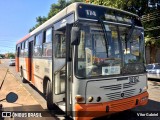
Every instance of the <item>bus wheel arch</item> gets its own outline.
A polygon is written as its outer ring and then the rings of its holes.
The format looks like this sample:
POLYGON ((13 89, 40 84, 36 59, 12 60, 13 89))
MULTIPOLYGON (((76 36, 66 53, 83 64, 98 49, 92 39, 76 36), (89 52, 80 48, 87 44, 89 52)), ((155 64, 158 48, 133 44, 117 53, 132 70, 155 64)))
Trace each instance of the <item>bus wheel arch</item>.
POLYGON ((43 86, 43 90, 47 104, 47 108, 50 110, 54 110, 58 107, 53 103, 53 98, 52 85, 50 79, 46 76, 44 77, 43 86))

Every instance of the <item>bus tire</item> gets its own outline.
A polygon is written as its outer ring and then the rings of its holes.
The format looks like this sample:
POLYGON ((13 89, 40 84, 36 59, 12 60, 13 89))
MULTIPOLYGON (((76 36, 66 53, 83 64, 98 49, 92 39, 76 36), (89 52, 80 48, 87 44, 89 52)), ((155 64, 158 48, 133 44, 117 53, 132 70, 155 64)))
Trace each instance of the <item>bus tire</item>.
POLYGON ((52 85, 50 81, 48 79, 47 81, 46 94, 46 98, 47 106, 48 110, 55 110, 57 107, 53 102, 52 87, 52 85))
POLYGON ((23 70, 21 67, 21 77, 22 83, 26 83, 27 82, 25 78, 24 79, 23 70))

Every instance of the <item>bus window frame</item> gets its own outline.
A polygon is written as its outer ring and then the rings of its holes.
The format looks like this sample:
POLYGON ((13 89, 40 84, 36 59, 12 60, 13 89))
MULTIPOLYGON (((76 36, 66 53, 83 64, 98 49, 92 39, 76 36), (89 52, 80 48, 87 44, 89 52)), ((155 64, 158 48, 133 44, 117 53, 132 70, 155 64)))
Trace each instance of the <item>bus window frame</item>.
POLYGON ((47 58, 53 57, 52 56, 52 49, 53 35, 53 28, 54 27, 50 26, 48 27, 43 31, 43 35, 42 46, 42 57, 47 58), (50 41, 46 41, 47 35, 46 37, 47 33, 46 35, 48 29, 49 31, 51 28, 51 36, 50 41), (49 47, 51 44, 51 54, 49 55, 47 55, 45 49, 46 51, 47 46, 46 48, 44 47, 48 45, 49 47))
POLYGON ((55 30, 54 36, 55 40, 55 43, 54 43, 56 47, 54 52, 55 56, 54 54, 56 60, 57 59, 65 59, 66 55, 66 37, 65 32, 66 34, 66 28, 65 27, 61 28, 62 30, 57 29, 59 30, 55 30), (57 43, 58 45, 58 40, 56 39, 56 35, 59 35, 64 36, 65 41, 64 39, 65 42, 64 45, 65 45, 64 49, 65 47, 65 56, 63 57, 57 57, 57 49, 58 51, 57 47, 58 49, 57 43))
MULTIPOLYGON (((43 44, 43 41, 44 37, 43 39, 44 33, 42 29, 41 31, 40 31, 36 34, 34 36, 34 42, 33 55, 34 58, 38 58, 42 57, 42 51, 43 53, 42 49, 43 47, 42 48, 43 44), (36 37, 38 36, 41 35, 41 37, 40 41, 41 39, 40 44, 37 44, 37 41, 36 37), (37 48, 40 48, 39 51, 35 53, 35 49, 39 49, 37 48), (41 49, 41 52, 38 52, 40 51, 41 49), (39 54, 36 54, 37 53, 39 54)), ((38 40, 39 40, 39 39, 38 38, 38 40)), ((37 51, 38 50, 36 50, 36 51, 37 51)))
POLYGON ((28 54, 29 50, 29 46, 28 48, 29 43, 29 39, 27 39, 23 42, 25 42, 24 51, 23 52, 23 56, 27 58, 29 53, 28 54), (27 43, 27 44, 26 45, 26 43, 27 43))

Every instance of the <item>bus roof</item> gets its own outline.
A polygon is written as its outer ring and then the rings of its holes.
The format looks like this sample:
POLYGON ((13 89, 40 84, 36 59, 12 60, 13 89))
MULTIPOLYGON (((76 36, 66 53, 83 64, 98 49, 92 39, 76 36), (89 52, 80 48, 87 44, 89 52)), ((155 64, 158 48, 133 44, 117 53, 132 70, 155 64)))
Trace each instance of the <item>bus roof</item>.
POLYGON ((20 43, 24 41, 30 37, 30 33, 28 34, 19 40, 18 40, 16 44, 20 43))
MULTIPOLYGON (((76 2, 74 3, 73 3, 68 6, 62 10, 54 16, 41 25, 37 28, 35 29, 27 35, 18 41, 17 44, 21 42, 22 42, 27 39, 31 36, 46 28, 46 27, 51 25, 59 20, 69 14, 72 13, 72 12, 77 10, 77 6, 81 4, 81 5, 85 5, 99 7, 105 8, 110 10, 122 12, 122 13, 127 14, 132 16, 136 16, 138 17, 137 15, 123 10, 118 9, 105 6, 90 4, 88 4, 80 2, 76 2)), ((77 19, 77 17, 75 14, 75 19, 77 19)))

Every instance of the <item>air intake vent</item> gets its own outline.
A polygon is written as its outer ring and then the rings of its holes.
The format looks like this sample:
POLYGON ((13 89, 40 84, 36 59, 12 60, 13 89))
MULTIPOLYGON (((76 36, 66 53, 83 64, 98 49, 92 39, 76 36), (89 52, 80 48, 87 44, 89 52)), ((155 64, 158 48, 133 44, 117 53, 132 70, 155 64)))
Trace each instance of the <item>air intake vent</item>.
POLYGON ((122 86, 121 84, 117 84, 117 85, 103 86, 99 88, 103 88, 109 90, 119 90, 123 87, 122 86))
POLYGON ((134 86, 138 83, 137 82, 135 83, 124 83, 123 86, 124 90, 126 88, 129 88, 134 86))
POLYGON ((123 91, 124 95, 124 98, 130 97, 134 95, 135 89, 129 89, 131 90, 127 90, 123 91))
POLYGON ((121 98, 121 92, 113 92, 115 93, 106 94, 107 98, 110 100, 116 100, 121 98))

